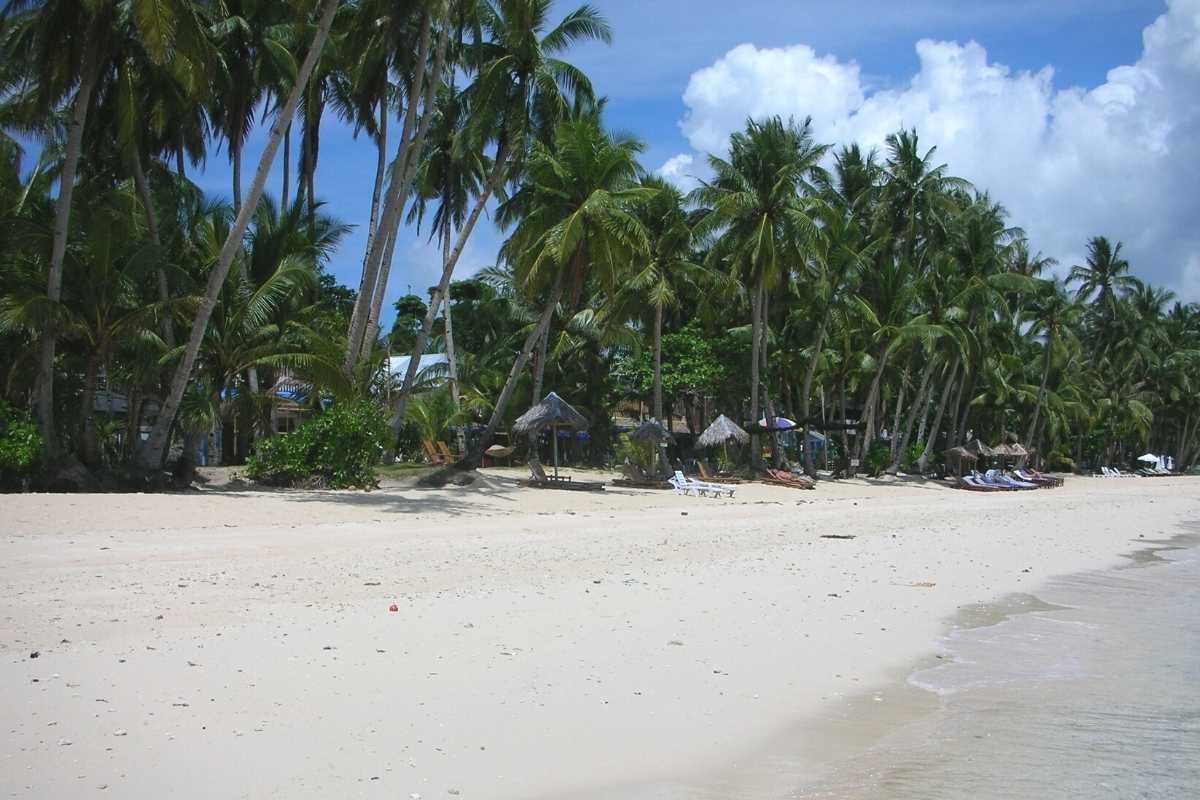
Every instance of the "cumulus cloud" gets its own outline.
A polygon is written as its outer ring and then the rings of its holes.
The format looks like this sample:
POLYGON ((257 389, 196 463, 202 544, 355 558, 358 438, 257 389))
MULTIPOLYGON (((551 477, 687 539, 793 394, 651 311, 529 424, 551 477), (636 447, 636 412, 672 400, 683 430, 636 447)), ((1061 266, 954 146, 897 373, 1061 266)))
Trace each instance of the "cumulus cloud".
POLYGON ((682 190, 687 191, 696 186, 698 182, 694 176, 694 166, 695 159, 693 155, 684 153, 676 155, 670 158, 656 171, 659 176, 677 186, 682 190))
MULTIPOLYGON (((885 135, 902 127, 916 127, 924 144, 938 147, 937 158, 1008 207, 1013 223, 1025 228, 1035 247, 1069 265, 1081 259, 1087 237, 1100 234, 1124 241, 1137 273, 1184 293, 1187 299, 1200 299, 1196 267, 1200 258, 1200 80, 1200 0, 1170 0, 1167 11, 1143 31, 1143 51, 1136 63, 1111 68, 1104 83, 1094 88, 1056 87, 1051 65, 1033 73, 990 62, 982 44, 921 40, 915 44, 920 68, 905 85, 871 92, 855 63, 819 55, 803 43, 780 49, 741 45, 692 75, 683 97, 687 112, 679 125, 691 145, 699 152, 723 152, 729 133, 743 126, 745 118, 776 114, 811 118, 819 141, 882 146, 885 135)), ((683 164, 684 155, 671 158, 660 171, 683 164)))

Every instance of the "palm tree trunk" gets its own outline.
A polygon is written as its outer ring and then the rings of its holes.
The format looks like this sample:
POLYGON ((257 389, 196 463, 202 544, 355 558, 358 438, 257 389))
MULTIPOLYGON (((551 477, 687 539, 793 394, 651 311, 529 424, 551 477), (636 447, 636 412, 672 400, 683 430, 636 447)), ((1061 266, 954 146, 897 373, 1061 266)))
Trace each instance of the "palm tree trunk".
POLYGON ((92 353, 88 356, 85 369, 85 376, 81 402, 81 410, 80 429, 82 457, 83 463, 92 466, 99 462, 98 437, 94 420, 95 395, 100 363, 100 355, 92 353))
MULTIPOLYGON (((461 462, 463 466, 478 467, 482 460, 483 452, 491 443, 497 429, 503 418, 519 377, 529 359, 530 354, 535 344, 548 330, 553 314, 562 296, 564 271, 560 269, 538 324, 526 337, 521 351, 512 367, 486 427, 479 440, 469 454, 461 462)), ((576 260, 583 258, 582 248, 575 255, 576 260)))
MULTIPOLYGON (((538 341, 533 357, 533 384, 531 394, 531 401, 535 403, 542 397, 549 336, 552 329, 553 315, 551 321, 547 326, 545 331, 538 341)), ((540 461, 540 455, 538 446, 539 432, 531 431, 528 437, 529 460, 536 463, 540 461)), ((555 437, 557 432, 552 430, 551 435, 555 437)), ((556 438, 552 443, 557 446, 556 438)))
POLYGON ((921 384, 915 401, 911 407, 905 421, 903 433, 901 434, 898 424, 894 436, 896 440, 896 446, 889 472, 897 471, 903 458, 904 450, 908 444, 917 415, 925 416, 924 410, 928 403, 928 396, 932 374, 936 364, 936 360, 931 352, 929 356, 929 361, 922 373, 921 384))
POLYGON ((287 214, 290 206, 290 171, 291 149, 291 121, 285 129, 283 145, 282 180, 281 191, 281 200, 280 209, 283 214, 287 214))
POLYGON ((1036 430, 1045 396, 1051 364, 1051 351, 1053 344, 1052 338, 1048 336, 1046 351, 1040 385, 1035 405, 1035 410, 1025 438, 1029 446, 1033 446, 1033 435, 1036 430))
MULTIPOLYGON (((441 85, 441 77, 445 62, 449 30, 449 25, 443 27, 438 42, 433 70, 429 81, 425 82, 423 109, 415 139, 411 144, 405 157, 406 163, 403 175, 404 194, 399 198, 399 208, 402 212, 409 187, 415 179, 417 169, 423 154, 423 149, 429 126, 435 114, 435 96, 441 85)), ((369 355, 369 348, 377 336, 378 323, 388 283, 392 259, 390 247, 388 255, 382 262, 367 328, 371 335, 362 345, 360 353, 369 355)), ((448 275, 444 267, 441 295, 444 300, 448 292, 448 275)))
MULTIPOLYGON (((446 293, 441 287, 448 287, 457 262, 465 248, 466 243, 486 204, 499 182, 504 170, 508 151, 506 147, 499 152, 484 190, 477 199, 474 207, 459 232, 457 241, 445 261, 439 284, 439 289, 429 307, 413 346, 413 357, 417 357, 423 350, 436 315, 441 299, 446 293)), ((407 374, 395 402, 396 413, 402 421, 406 402, 412 387, 412 381, 407 374)), ((414 361, 410 359, 410 372, 414 361)))
POLYGON ((760 469, 762 465, 761 446, 757 431, 757 424, 759 417, 759 383, 760 379, 759 352, 761 345, 760 333, 761 321, 761 291, 759 286, 755 286, 752 292, 751 306, 752 318, 752 342, 750 388, 750 412, 752 429, 751 438, 751 468, 760 469))
POLYGON ((149 438, 139 455, 139 461, 144 468, 157 469, 161 466, 174 420, 188 382, 212 313, 230 267, 239 250, 254 207, 259 201, 272 165, 279 148, 287 122, 294 115, 296 106, 328 38, 333 18, 340 0, 321 0, 320 19, 312 43, 299 71, 284 108, 274 122, 250 188, 249 203, 240 209, 223 245, 216 263, 210 273, 205 294, 197 310, 183 357, 176 369, 166 398, 149 438))
POLYGON ((379 135, 376 143, 377 155, 377 162, 372 194, 371 208, 367 232, 367 250, 370 250, 377 228, 380 205, 380 198, 387 169, 387 161, 386 157, 387 147, 388 107, 385 98, 381 98, 379 104, 379 135))
POLYGON ((782 461, 782 451, 780 447, 780 435, 775 429, 776 412, 770 391, 769 370, 769 294, 764 285, 760 310, 762 343, 760 347, 761 373, 764 398, 764 407, 767 424, 769 429, 771 461, 773 468, 780 468, 782 461))
POLYGON ((878 358, 878 365, 870 387, 864 407, 866 414, 866 419, 863 434, 863 438, 860 443, 859 456, 860 465, 865 464, 865 460, 870 447, 874 439, 874 427, 880 386, 883 374, 886 367, 890 351, 884 344, 881 348, 878 358))
POLYGON ((417 103, 423 84, 425 71, 423 66, 427 59, 430 48, 432 17, 427 9, 423 15, 418 50, 413 65, 417 65, 413 90, 408 103, 385 197, 382 217, 367 249, 359 290, 351 318, 344 368, 348 376, 359 361, 376 294, 383 254, 383 246, 398 226, 407 189, 404 185, 411 134, 416 123, 417 103))
MULTIPOLYGON (((161 246, 157 213, 142 164, 140 155, 135 149, 132 155, 132 169, 136 188, 146 213, 149 238, 155 246, 161 246)), ((166 304, 170 297, 167 275, 160 262, 156 270, 159 303, 166 304)), ((160 329, 164 340, 170 348, 175 346, 173 326, 169 315, 164 312, 160 325, 160 329)), ((158 259, 163 257, 160 253, 158 259)))
POLYGON ((937 411, 922 453, 918 460, 918 472, 924 474, 930 456, 937 439, 949 396, 957 375, 959 364, 957 359, 946 379, 937 411))
POLYGON ((960 444, 968 432, 967 424, 969 417, 971 399, 978 381, 979 368, 971 371, 970 380, 967 381, 964 372, 964 379, 959 388, 959 394, 956 400, 956 421, 954 439, 952 446, 960 444), (965 388, 965 397, 963 394, 965 388))
MULTIPOLYGON (((446 350, 449 370, 449 380, 452 398, 456 412, 460 406, 460 395, 458 383, 458 376, 452 324, 451 299, 448 286, 444 300, 445 304, 444 318, 446 350)), ((450 236, 451 230, 448 216, 445 224, 442 238, 443 248, 443 267, 449 258, 450 236)))
POLYGON ((235 214, 240 211, 242 204, 241 179, 241 166, 242 148, 240 143, 235 144, 231 142, 230 147, 230 154, 232 162, 232 193, 234 210, 235 214))
MULTIPOLYGON (((100 70, 94 63, 96 55, 88 46, 80 85, 73 103, 72 116, 68 131, 67 145, 56 204, 51 257, 47 280, 47 297, 53 303, 58 303, 61 297, 63 266, 70 225, 71 206, 76 174, 82 150, 82 139, 92 94, 100 70)), ((57 332, 52 323, 43 330, 38 349, 38 369, 34 390, 34 408, 43 440, 43 448, 47 458, 52 458, 57 451, 53 414, 54 367, 57 332)))
POLYGON ((808 421, 810 414, 810 401, 815 374, 824 343, 828 320, 827 312, 821 318, 809 363, 806 368, 805 375, 801 390, 799 415, 804 426, 803 459, 805 473, 811 477, 816 477, 815 463, 809 446, 807 433, 809 429, 808 421))
POLYGON ((662 394, 662 374, 661 369, 663 308, 662 303, 656 303, 653 336, 653 397, 654 419, 661 422, 663 405, 662 394))
POLYGON ((900 385, 898 389, 894 413, 893 414, 893 426, 891 434, 890 450, 892 458, 896 460, 897 454, 897 448, 899 444, 899 435, 906 391, 909 383, 909 368, 906 366, 901 375, 900 385))

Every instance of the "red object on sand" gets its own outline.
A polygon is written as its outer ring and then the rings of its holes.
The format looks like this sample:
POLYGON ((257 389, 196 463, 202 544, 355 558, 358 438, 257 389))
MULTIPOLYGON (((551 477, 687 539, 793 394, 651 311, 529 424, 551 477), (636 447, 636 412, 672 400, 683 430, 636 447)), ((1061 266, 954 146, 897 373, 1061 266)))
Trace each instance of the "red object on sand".
POLYGON ((398 605, 393 603, 389 608, 390 613, 391 612, 398 612, 398 605))

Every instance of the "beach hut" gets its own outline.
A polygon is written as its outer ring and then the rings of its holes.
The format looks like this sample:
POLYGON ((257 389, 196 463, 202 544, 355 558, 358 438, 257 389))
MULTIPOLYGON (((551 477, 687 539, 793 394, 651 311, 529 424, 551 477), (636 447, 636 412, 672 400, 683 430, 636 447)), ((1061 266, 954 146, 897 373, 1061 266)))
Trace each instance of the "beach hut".
POLYGON ((964 446, 964 449, 978 458, 991 458, 997 455, 994 449, 988 446, 978 439, 973 439, 964 446))
POLYGON ((957 467, 957 474, 961 477, 963 473, 963 466, 964 462, 977 462, 978 456, 961 446, 946 449, 943 454, 947 459, 947 461, 953 461, 957 467))
POLYGON ((725 457, 728 461, 727 444, 731 439, 741 444, 749 443, 750 435, 742 428, 722 413, 713 421, 697 439, 697 443, 702 447, 710 447, 720 445, 725 449, 725 457))
POLYGON ((674 436, 662 423, 655 419, 646 419, 628 434, 631 441, 653 444, 655 453, 654 464, 650 465, 649 472, 653 474, 660 473, 665 476, 670 476, 669 461, 666 452, 666 444, 674 440, 674 436))
POLYGON ((674 437, 660 421, 653 419, 647 419, 639 424, 636 428, 629 433, 630 439, 636 441, 662 443, 672 441, 674 437))
POLYGON ((572 431, 586 430, 589 424, 584 416, 554 392, 550 392, 541 402, 535 405, 519 417, 512 426, 513 433, 520 434, 539 432, 547 428, 551 428, 553 447, 554 477, 558 478, 558 454, 557 431, 564 428, 572 431))

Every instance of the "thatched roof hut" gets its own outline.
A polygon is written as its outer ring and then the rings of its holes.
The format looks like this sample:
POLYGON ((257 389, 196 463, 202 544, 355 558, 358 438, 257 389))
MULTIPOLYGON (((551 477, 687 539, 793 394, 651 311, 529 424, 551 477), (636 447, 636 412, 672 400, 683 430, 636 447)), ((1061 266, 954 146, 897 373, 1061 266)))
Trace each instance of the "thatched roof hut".
POLYGON ((634 430, 629 433, 630 439, 635 441, 664 442, 673 440, 673 436, 662 423, 655 419, 647 419, 639 424, 634 430))
POLYGON ((945 456, 956 458, 964 460, 974 461, 978 459, 977 455, 969 451, 965 448, 961 446, 957 446, 944 451, 945 456))
POLYGON ((1025 448, 1018 442, 1015 442, 1008 445, 1009 455, 1019 458, 1031 455, 1030 451, 1025 448))
POLYGON ((978 439, 974 439, 965 445, 965 449, 969 452, 979 457, 989 458, 997 455, 994 449, 988 446, 978 439))
POLYGON ((722 414, 717 417, 713 422, 697 439, 697 444, 703 447, 708 447, 726 443, 731 439, 743 444, 747 443, 750 438, 749 434, 729 418, 722 414))
POLYGON ((584 416, 554 392, 550 392, 541 402, 533 406, 516 420, 511 428, 513 432, 519 434, 537 431, 547 427, 563 427, 579 430, 586 430, 590 424, 584 416))

